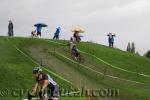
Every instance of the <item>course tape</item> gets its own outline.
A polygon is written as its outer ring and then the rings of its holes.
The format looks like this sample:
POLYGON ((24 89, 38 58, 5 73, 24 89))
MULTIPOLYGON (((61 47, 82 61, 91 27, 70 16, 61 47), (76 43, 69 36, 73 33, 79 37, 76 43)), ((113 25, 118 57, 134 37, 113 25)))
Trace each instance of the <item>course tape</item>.
MULTIPOLYGON (((13 47, 23 55, 29 59, 34 63, 35 63, 35 64, 40 66, 40 64, 34 60, 29 56, 26 54, 15 45, 10 42, 8 38, 6 38, 12 45, 13 47)), ((57 74, 49 70, 44 67, 41 68, 45 68, 43 69, 50 73, 64 81, 65 81, 70 84, 74 84, 73 83, 64 78, 57 74)))
MULTIPOLYGON (((144 83, 135 81, 122 78, 116 77, 117 76, 106 75, 89 67, 82 64, 79 64, 80 65, 87 69, 88 69, 99 74, 104 75, 111 78, 122 80, 134 83, 141 84, 146 84, 144 83)), ((39 63, 34 60, 29 56, 22 51, 15 45, 12 44, 16 49, 18 51, 29 59, 33 62, 38 65, 41 65, 39 63)), ((59 55, 69 60, 74 63, 78 64, 79 63, 77 62, 76 62, 71 59, 67 57, 62 54, 55 51, 52 51, 59 55)), ((47 68, 47 72, 48 71, 54 75, 67 82, 71 84, 74 84, 65 79, 55 73, 55 74, 49 70, 47 68)), ((7 40, 9 41, 8 37, 7 40)), ((46 69, 45 67, 44 69, 46 69)))
MULTIPOLYGON (((34 60, 29 56, 26 54, 15 45, 11 43, 14 48, 22 54, 29 59, 34 63, 38 65, 41 65, 39 63, 34 60)), ((73 83, 64 78, 53 72, 43 67, 44 69, 45 70, 50 73, 64 81, 65 81, 70 84, 74 84, 73 83)), ((64 94, 60 94, 63 96, 70 94, 80 93, 80 91, 76 91, 78 92, 72 92, 64 94)), ((40 98, 32 98, 32 100, 36 100, 40 98)), ((8 38, 6 38, 8 42, 10 42, 8 38)), ((24 100, 29 100, 27 99, 21 99, 24 100)))
MULTIPOLYGON (((131 71, 118 67, 111 64, 96 56, 88 53, 80 50, 80 52, 86 54, 95 58, 100 61, 113 68, 126 72, 134 74, 138 74, 138 75, 150 78, 150 76, 142 73, 138 73, 133 71, 131 71)), ((62 43, 61 43, 50 40, 47 40, 47 41, 61 45, 64 45, 62 46, 67 45, 62 43)))
POLYGON ((108 75, 95 70, 89 67, 82 64, 80 64, 77 62, 67 57, 62 54, 55 51, 49 51, 55 53, 60 56, 76 64, 78 64, 83 67, 94 72, 99 74, 102 75, 115 79, 117 79, 129 82, 140 84, 146 84, 144 83, 135 81, 122 78, 121 78, 114 76, 108 75))

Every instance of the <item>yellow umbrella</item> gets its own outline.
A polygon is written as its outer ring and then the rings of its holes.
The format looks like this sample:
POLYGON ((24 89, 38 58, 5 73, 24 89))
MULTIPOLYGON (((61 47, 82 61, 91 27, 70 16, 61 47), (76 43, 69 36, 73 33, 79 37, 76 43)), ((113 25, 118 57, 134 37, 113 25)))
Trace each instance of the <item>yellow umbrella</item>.
POLYGON ((84 33, 85 31, 86 30, 82 27, 80 26, 77 26, 73 27, 71 31, 73 32, 77 32, 84 33))

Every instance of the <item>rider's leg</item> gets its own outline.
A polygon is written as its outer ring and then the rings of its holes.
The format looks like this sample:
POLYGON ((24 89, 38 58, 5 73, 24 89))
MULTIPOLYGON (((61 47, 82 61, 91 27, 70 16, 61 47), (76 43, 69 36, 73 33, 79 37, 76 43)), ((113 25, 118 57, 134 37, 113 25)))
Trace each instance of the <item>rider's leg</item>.
POLYGON ((44 100, 45 98, 44 94, 46 94, 41 92, 43 91, 40 91, 39 94, 40 100, 44 100))
POLYGON ((60 93, 58 92, 60 92, 59 88, 60 87, 56 85, 54 86, 55 88, 53 92, 53 96, 52 100, 58 100, 59 98, 60 93))
POLYGON ((47 100, 52 100, 52 94, 53 96, 52 90, 48 88, 47 93, 47 95, 49 99, 47 100))

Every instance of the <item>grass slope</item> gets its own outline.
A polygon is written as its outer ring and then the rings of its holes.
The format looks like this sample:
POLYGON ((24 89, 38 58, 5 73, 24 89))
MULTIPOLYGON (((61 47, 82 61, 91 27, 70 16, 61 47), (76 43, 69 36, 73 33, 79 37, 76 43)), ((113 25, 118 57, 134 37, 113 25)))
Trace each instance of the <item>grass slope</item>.
MULTIPOLYGON (((70 52, 68 48, 52 42, 48 40, 37 39, 25 38, 9 38, 9 41, 7 41, 6 37, 0 37, 0 46, 1 44, 0 51, 0 69, 1 67, 0 74, 1 72, 0 80, 1 78, 0 87, 2 88, 7 87, 8 89, 25 88, 31 88, 34 82, 31 72, 32 68, 36 65, 28 59, 17 51, 11 44, 15 45, 29 56, 53 72, 54 72, 68 80, 74 84, 70 84, 62 80, 54 75, 50 73, 50 74, 60 85, 60 86, 65 88, 71 86, 79 88, 82 86, 86 86, 87 88, 100 89, 120 89, 120 93, 119 97, 115 98, 104 98, 100 97, 92 98, 94 100, 150 100, 149 92, 150 94, 150 78, 148 78, 125 72, 115 69, 96 59, 86 54, 82 54, 85 60, 81 65, 77 64, 61 56, 56 53, 52 53, 52 51, 58 52, 67 57, 71 59, 70 52), (94 72, 91 70, 95 70, 102 73, 106 72, 106 74, 119 77, 119 78, 123 78, 140 82, 142 82, 145 84, 139 84, 118 79, 114 79, 94 72), (85 69, 82 65, 89 67, 85 69)), ((107 47, 101 45, 90 43, 85 42, 77 44, 81 50, 90 54, 93 54, 102 59, 118 67, 123 68, 127 70, 133 71, 137 71, 137 69, 142 73, 150 75, 150 69, 149 71, 150 64, 150 60, 143 57, 138 56, 131 54, 115 49, 111 49, 107 47)), ((79 98, 75 97, 70 98, 64 97, 60 100, 87 100, 87 98, 79 98)), ((10 95, 1 99, 3 100, 16 100, 19 98, 15 98, 10 95)), ((66 41, 57 41, 55 42, 66 43, 66 41)))
MULTIPOLYGON (((33 76, 32 75, 32 70, 35 65, 36 67, 36 64, 35 64, 29 59, 16 50, 12 44, 10 44, 12 43, 5 38, 7 37, 0 37, 0 73, 0 100, 19 100, 22 98, 26 98, 26 91, 27 89, 31 90, 34 84, 35 80, 33 76), (20 92, 18 91, 23 90, 24 92, 24 94, 20 96, 18 96, 20 92), (3 90, 7 90, 9 91, 9 95, 8 93, 2 93, 3 90), (17 94, 13 94, 13 91, 16 91, 17 94)), ((66 82, 55 75, 50 73, 47 71, 45 71, 45 72, 50 74, 62 88, 66 89, 70 87, 75 87, 71 84, 66 82)), ((67 97, 62 97, 61 100, 85 100, 85 98, 76 98, 72 97, 68 99, 67 97)), ((16 39, 14 38, 13 38, 11 39, 16 39)), ((20 43, 20 41, 17 42, 20 43)), ((24 40, 23 38, 22 40, 24 40)))

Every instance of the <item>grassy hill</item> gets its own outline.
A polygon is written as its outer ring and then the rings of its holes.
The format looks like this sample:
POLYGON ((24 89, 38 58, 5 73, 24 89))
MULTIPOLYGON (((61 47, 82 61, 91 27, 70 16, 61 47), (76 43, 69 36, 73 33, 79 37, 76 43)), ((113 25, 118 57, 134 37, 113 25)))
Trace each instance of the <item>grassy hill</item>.
MULTIPOLYGON (((150 60, 146 58, 135 55, 121 51, 121 50, 109 48, 105 46, 97 44, 86 42, 78 43, 77 45, 80 50, 82 55, 84 59, 84 63, 79 64, 74 61, 71 56, 69 50, 66 46, 67 41, 57 41, 42 39, 20 38, 14 37, 16 38, 0 37, 0 74, 1 72, 0 78, 1 82, 0 83, 0 89, 5 91, 6 87, 10 92, 8 96, 3 96, 5 97, 0 96, 0 100, 18 100, 21 98, 17 97, 12 96, 11 92, 17 89, 32 89, 34 82, 34 78, 32 75, 32 71, 33 67, 39 64, 43 66, 44 71, 52 76, 56 80, 60 87, 65 89, 71 87, 78 89, 84 86, 84 88, 93 89, 97 90, 98 89, 119 89, 119 97, 92 97, 92 100, 150 100, 150 76, 149 78, 150 72, 150 60)), ((61 97, 60 100, 88 100, 88 97, 61 97)), ((22 98, 26 98, 25 93, 22 98)))

